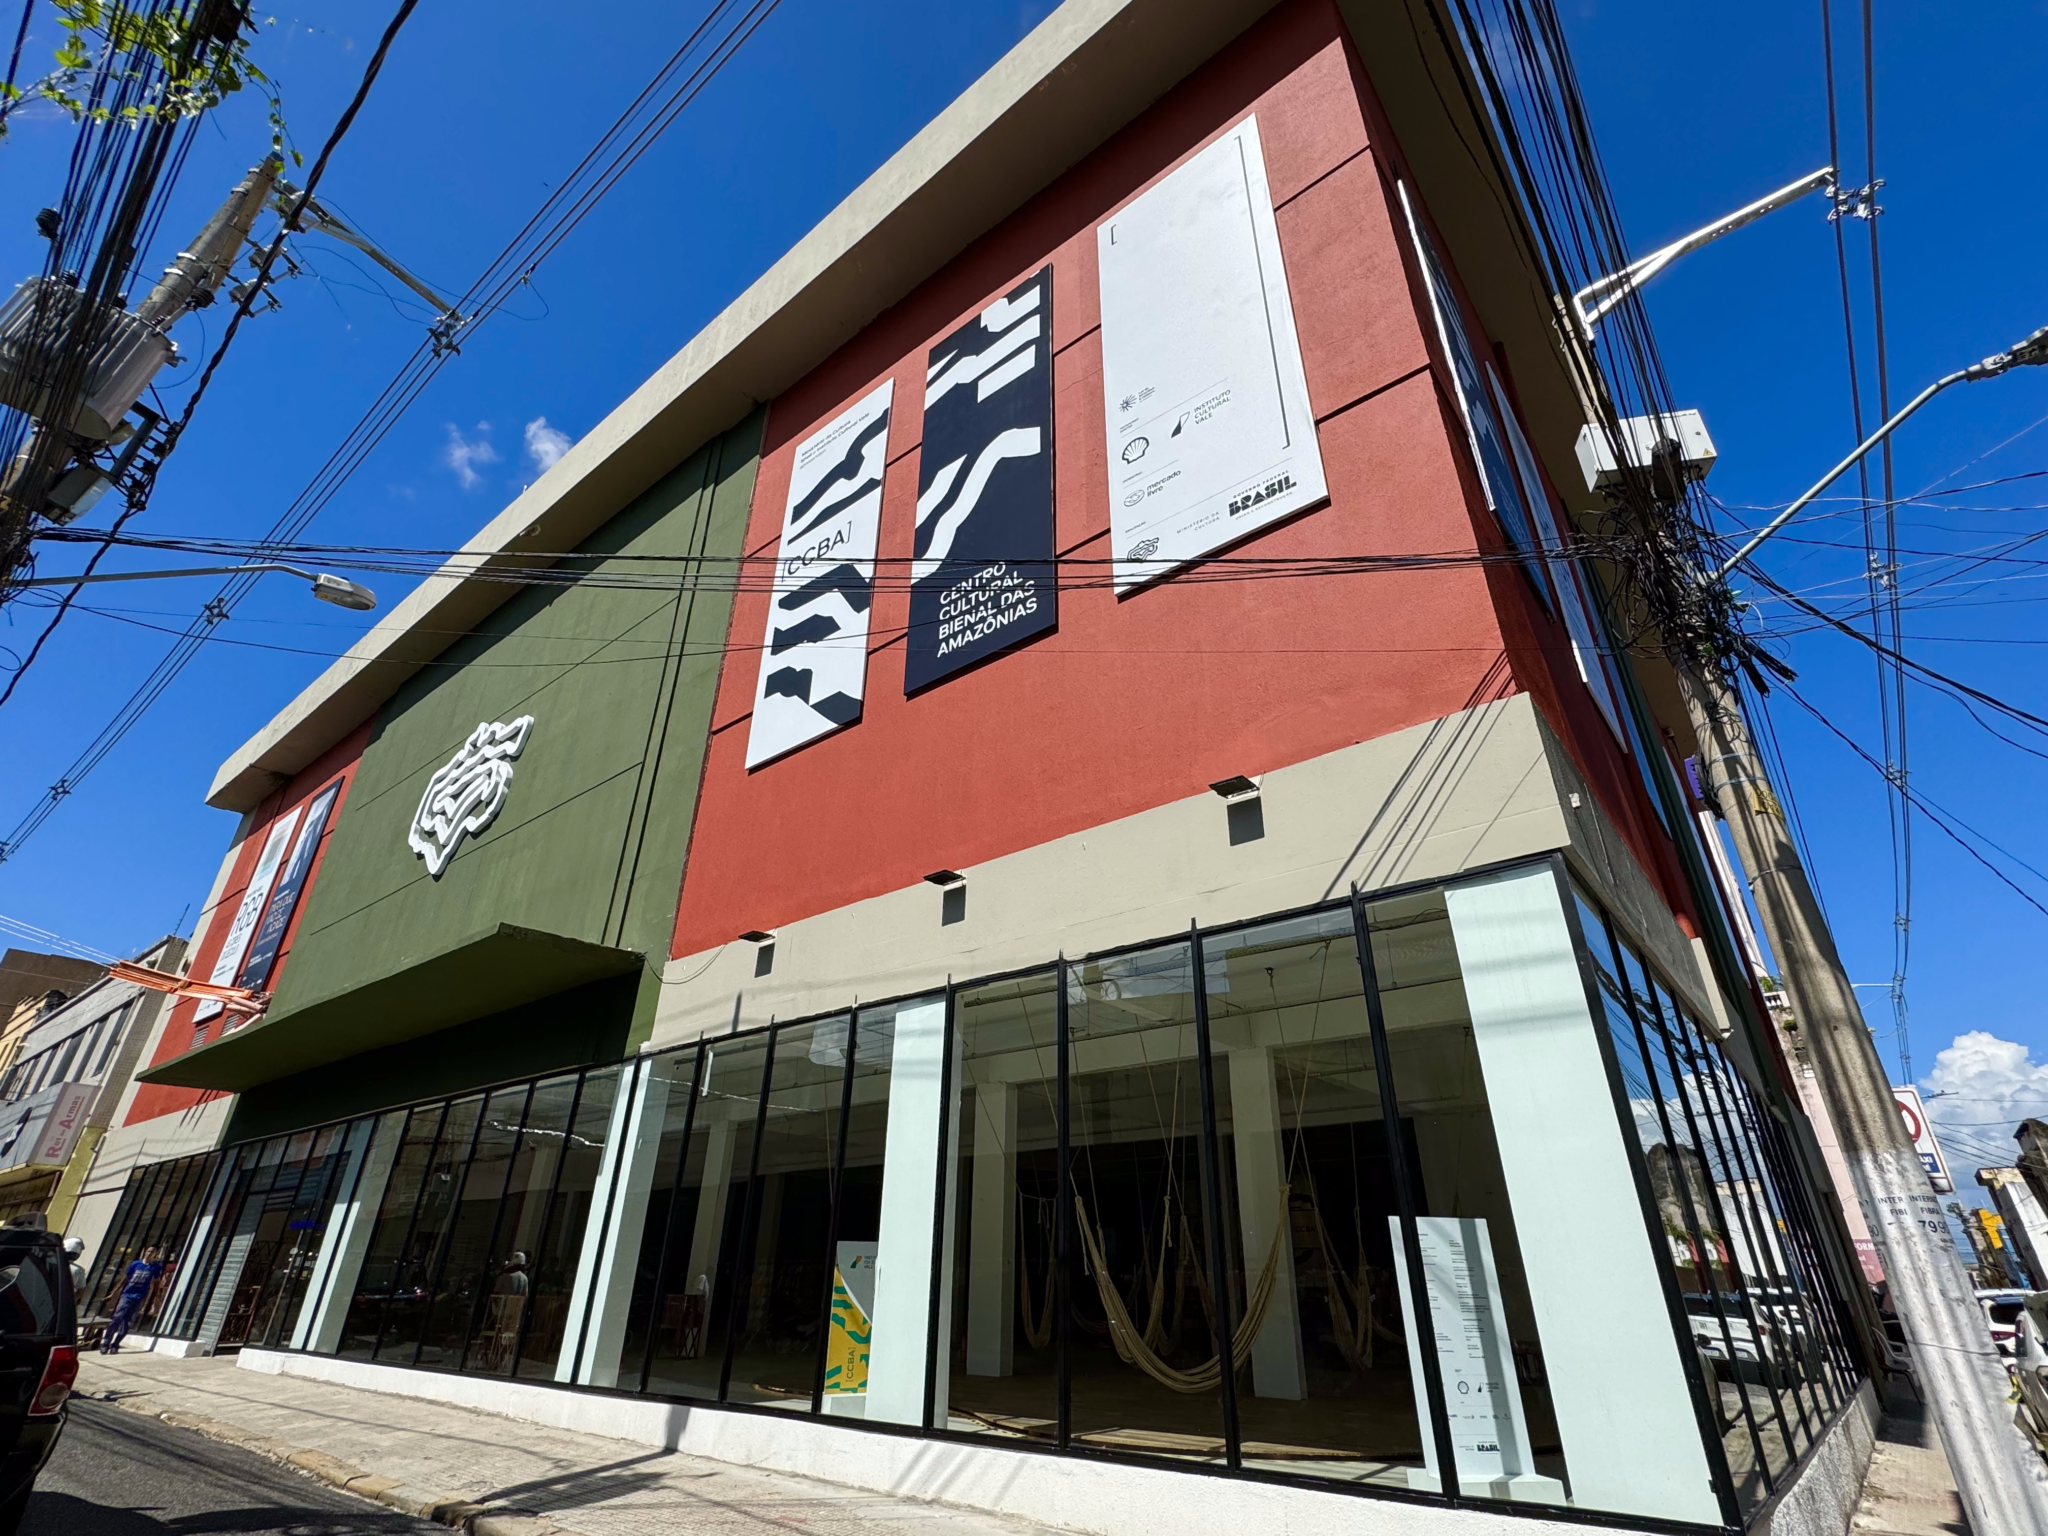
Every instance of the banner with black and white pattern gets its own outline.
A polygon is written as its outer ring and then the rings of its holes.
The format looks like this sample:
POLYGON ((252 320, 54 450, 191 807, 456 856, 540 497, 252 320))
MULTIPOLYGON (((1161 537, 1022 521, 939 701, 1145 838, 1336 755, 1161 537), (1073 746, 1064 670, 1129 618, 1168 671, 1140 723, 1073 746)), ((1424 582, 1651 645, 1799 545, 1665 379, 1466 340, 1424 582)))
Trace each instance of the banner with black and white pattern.
POLYGON ((858 720, 862 712, 875 561, 893 383, 888 380, 801 443, 795 452, 746 754, 750 769, 858 720))
POLYGON ((906 693, 914 691, 1055 626, 1056 602, 1050 334, 1051 269, 1048 265, 933 347, 928 357, 905 678, 906 693))

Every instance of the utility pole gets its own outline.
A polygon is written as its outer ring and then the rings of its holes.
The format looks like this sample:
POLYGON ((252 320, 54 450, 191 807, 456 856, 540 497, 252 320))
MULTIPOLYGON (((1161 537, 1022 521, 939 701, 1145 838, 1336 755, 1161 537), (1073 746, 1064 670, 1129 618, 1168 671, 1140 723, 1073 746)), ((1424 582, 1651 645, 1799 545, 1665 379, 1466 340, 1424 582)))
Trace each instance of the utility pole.
MULTIPOLYGON (((1735 693, 1717 660, 1682 656, 1675 666, 1701 749, 1703 784, 1731 831, 1835 1130, 1880 1253, 1920 1384, 1940 1434, 1975 1536, 2039 1536, 2048 1530, 2048 1467, 2012 1421, 2009 1380, 1954 1246, 1939 1203, 1897 1110, 1888 1079, 1735 693)), ((2048 363, 2048 327, 2012 349, 1937 382, 1891 419, 1712 576, 1717 581, 1940 390, 1956 383, 1994 377, 2017 365, 2048 363)))

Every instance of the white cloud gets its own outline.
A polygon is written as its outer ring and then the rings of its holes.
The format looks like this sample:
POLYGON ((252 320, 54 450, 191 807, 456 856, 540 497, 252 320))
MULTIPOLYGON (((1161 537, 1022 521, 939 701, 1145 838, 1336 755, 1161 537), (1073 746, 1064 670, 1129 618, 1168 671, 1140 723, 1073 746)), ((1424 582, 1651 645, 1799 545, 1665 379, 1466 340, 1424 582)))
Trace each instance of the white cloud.
POLYGON ((475 429, 477 436, 467 439, 453 423, 447 424, 448 441, 443 451, 443 463, 454 471, 463 490, 473 489, 482 479, 475 466, 499 462, 500 456, 489 439, 490 427, 489 422, 479 422, 475 429))
POLYGON ((1933 1068, 1919 1083, 1959 1184, 1967 1187, 1976 1166, 2009 1165, 2018 1152, 2011 1134, 2023 1117, 2048 1117, 2048 1063, 2033 1061, 2028 1047, 1981 1030, 1962 1033, 1937 1055, 1933 1068))
POLYGON ((568 434, 550 425, 544 415, 527 422, 524 429, 524 440, 527 453, 537 472, 544 472, 550 468, 568 451, 573 441, 568 434))

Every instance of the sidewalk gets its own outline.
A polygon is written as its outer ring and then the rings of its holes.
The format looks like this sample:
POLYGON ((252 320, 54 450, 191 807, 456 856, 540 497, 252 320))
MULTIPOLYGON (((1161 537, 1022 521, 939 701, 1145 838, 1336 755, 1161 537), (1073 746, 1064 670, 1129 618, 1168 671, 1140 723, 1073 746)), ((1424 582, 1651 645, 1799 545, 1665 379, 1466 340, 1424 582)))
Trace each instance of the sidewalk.
POLYGON ((1851 1523, 1851 1536, 1966 1536, 1969 1530, 1952 1473, 1938 1437, 1921 1403, 1905 1404, 1888 1411, 1880 1425, 1859 1504, 1851 1523))
POLYGON ((1047 1528, 1015 1519, 864 1491, 447 1406, 296 1378, 238 1370, 233 1357, 180 1359, 158 1354, 86 1355, 82 1356, 77 1391, 258 1452, 379 1503, 484 1536, 665 1536, 681 1528, 705 1536, 757 1532, 765 1525, 796 1527, 819 1536, 1047 1536, 1047 1528))

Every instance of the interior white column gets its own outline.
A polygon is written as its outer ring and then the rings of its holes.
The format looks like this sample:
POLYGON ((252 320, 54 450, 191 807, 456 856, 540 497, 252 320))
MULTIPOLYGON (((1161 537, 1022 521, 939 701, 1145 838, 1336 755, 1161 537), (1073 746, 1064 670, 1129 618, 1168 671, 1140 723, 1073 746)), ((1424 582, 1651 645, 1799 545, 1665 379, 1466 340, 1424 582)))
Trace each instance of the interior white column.
MULTIPOLYGON (((707 1320, 710 1294, 715 1282, 730 1193, 737 1121, 722 1118, 708 1124, 705 1157, 686 1274, 688 1291, 706 1296, 707 1320)), ((709 1106, 701 1102, 698 1111, 700 1118, 709 1106)))
MULTIPOLYGON (((1255 1046, 1228 1051, 1231 1121, 1246 1290, 1255 1285, 1274 1243, 1276 1226, 1289 1220, 1285 1194, 1286 1164, 1277 1080, 1270 1047, 1255 1046)), ((1291 1239, 1281 1239, 1276 1282, 1264 1324, 1253 1342, 1251 1358, 1255 1396, 1298 1401, 1308 1396, 1291 1239)))
POLYGON ((966 1372, 977 1376, 1007 1376, 1013 1373, 1016 1299, 1015 1295, 1017 1086, 1012 1083, 982 1083, 973 1092, 973 1139, 966 1372))
POLYGON ((1719 1525, 1721 1515, 1597 1035, 1553 870, 1547 863, 1459 885, 1445 896, 1575 1506, 1719 1525))
POLYGON ((337 1350, 407 1118, 402 1112, 383 1115, 376 1123, 374 1134, 366 1123, 352 1131, 348 1154, 351 1166, 342 1169, 335 1188, 335 1198, 326 1219, 326 1236, 290 1341, 293 1348, 329 1355, 337 1350))
MULTIPOLYGON (((865 1418, 914 1425, 923 1423, 935 1270, 945 1265, 952 1221, 939 1230, 940 1137, 948 1126, 957 1145, 957 1116, 947 1116, 941 1090, 945 1062, 946 1006, 943 999, 899 1009, 895 1025, 876 1269, 875 1303, 865 1418)), ((948 1372, 937 1372, 935 1418, 943 1424, 948 1372)), ((949 1310, 951 1285, 938 1286, 942 1312, 949 1310)), ((957 1158, 946 1158, 949 1179, 957 1158)), ((941 1316, 939 1338, 948 1334, 941 1316)))
MULTIPOLYGON (((676 1071, 689 1069, 688 1052, 649 1059, 638 1079, 627 1142, 613 1164, 616 1187, 608 1230, 603 1238, 580 1380, 593 1386, 616 1387, 649 1200, 676 1071)), ((601 1199, 593 1205, 593 1224, 603 1205, 601 1199)))
POLYGON ((585 1373, 592 1355, 588 1339, 600 1322, 590 1298, 599 1293, 606 1270, 606 1254, 616 1234, 617 1210, 614 1206, 610 1222, 606 1218, 609 1196, 617 1181, 647 1083, 644 1061, 635 1061, 625 1067, 613 1102, 569 1297, 567 1321, 554 1379, 566 1383, 589 1379, 585 1373))

